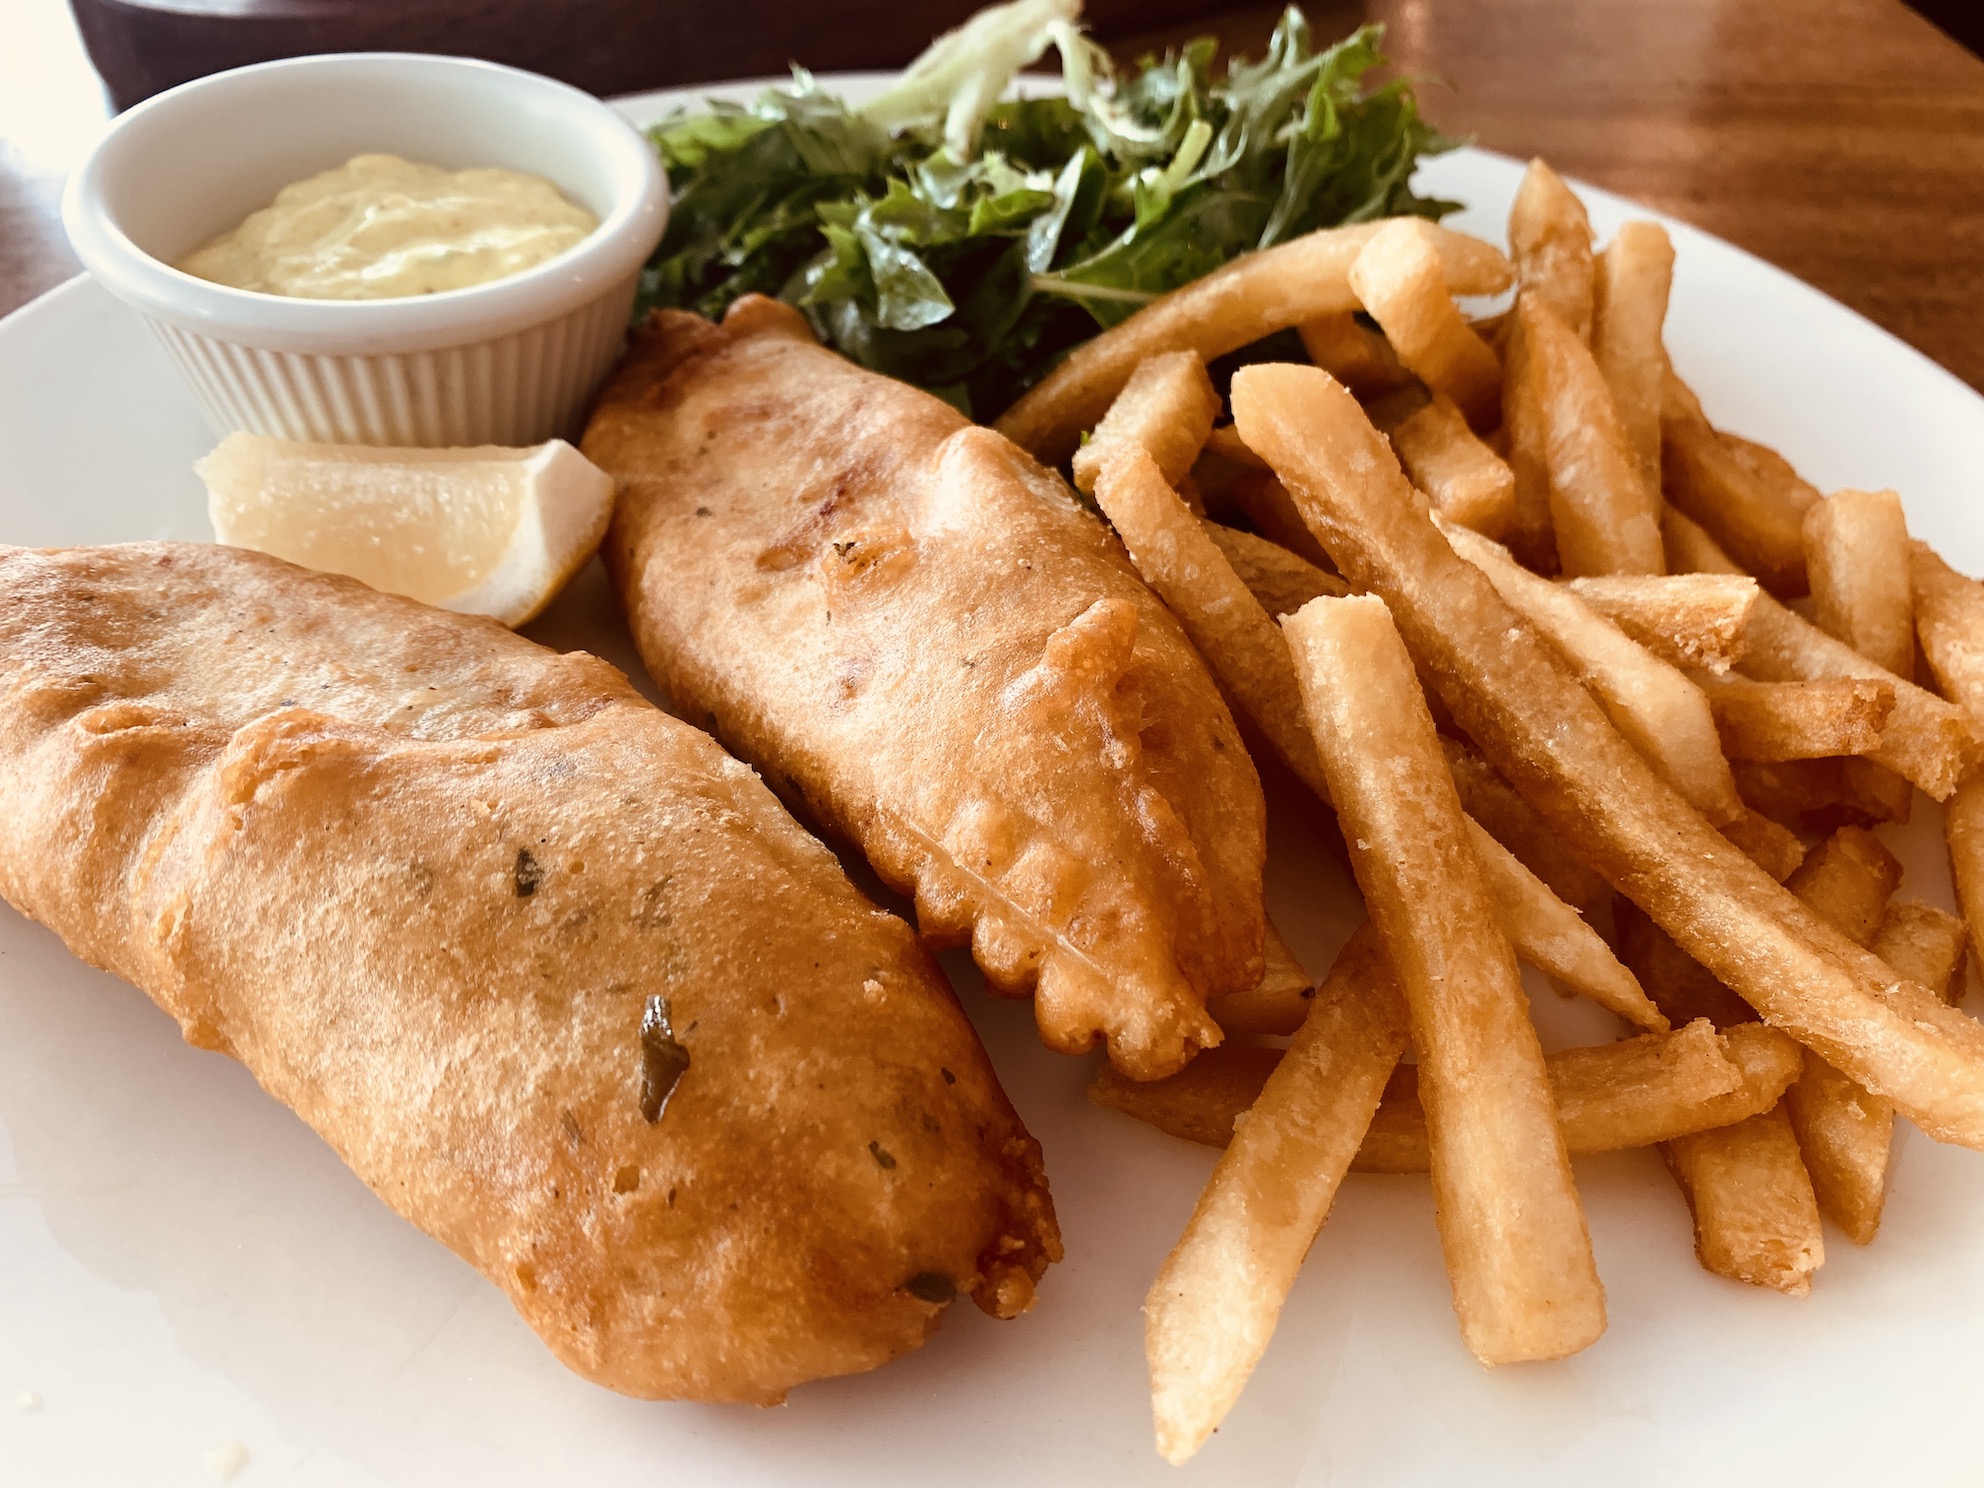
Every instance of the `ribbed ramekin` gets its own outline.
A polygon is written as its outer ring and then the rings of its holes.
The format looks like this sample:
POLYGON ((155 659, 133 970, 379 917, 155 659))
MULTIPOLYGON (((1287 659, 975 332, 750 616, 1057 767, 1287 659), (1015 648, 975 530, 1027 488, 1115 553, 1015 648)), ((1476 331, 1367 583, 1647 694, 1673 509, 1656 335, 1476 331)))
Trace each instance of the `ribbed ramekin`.
POLYGON ((172 356, 217 434, 243 430, 328 442, 433 446, 532 443, 571 432, 621 347, 641 267, 666 226, 667 186, 658 159, 639 133, 599 101, 562 83, 498 65, 451 57, 375 53, 296 58, 220 73, 166 92, 119 117, 68 186, 62 212, 72 244, 90 272, 146 319, 172 356), (370 150, 450 168, 501 166, 546 176, 601 219, 599 228, 565 255, 505 280, 421 297, 364 301, 305 300, 232 289, 187 275, 172 263, 269 201, 280 188, 370 150))

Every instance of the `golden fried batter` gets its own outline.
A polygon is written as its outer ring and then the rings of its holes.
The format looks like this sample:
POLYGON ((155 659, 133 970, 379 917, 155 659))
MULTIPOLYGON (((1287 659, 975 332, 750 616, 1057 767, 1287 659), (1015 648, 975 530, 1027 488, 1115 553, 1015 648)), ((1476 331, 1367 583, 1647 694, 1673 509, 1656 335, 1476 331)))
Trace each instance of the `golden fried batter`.
POLYGON ((1038 1024, 1048 1044, 1072 1053, 1106 1037, 1113 1062, 1140 1079, 1164 1075, 1219 1038, 1206 998, 1253 987, 1262 976, 1264 811, 1259 784, 1227 709, 1184 634, 1062 482, 993 431, 972 425, 940 399, 858 368, 817 345, 797 312, 766 299, 741 299, 721 327, 679 311, 654 316, 601 397, 582 447, 624 487, 606 553, 646 662, 683 708, 764 769, 771 783, 829 828, 860 843, 884 880, 915 895, 921 930, 936 944, 969 940, 992 985, 1008 994, 1035 990, 1038 1024))
POLYGON ((238 549, 152 545, 0 554, 0 892, 90 961, 137 982, 202 1046, 235 1054, 385 1200, 493 1279, 564 1362, 596 1382, 639 1396, 770 1402, 801 1381, 871 1368, 922 1343, 957 1289, 1003 1317, 1022 1310, 1059 1243, 1035 1144, 1013 1113, 954 998, 903 922, 870 906, 750 772, 703 735, 646 704, 613 668, 582 654, 556 655, 503 630, 238 549))

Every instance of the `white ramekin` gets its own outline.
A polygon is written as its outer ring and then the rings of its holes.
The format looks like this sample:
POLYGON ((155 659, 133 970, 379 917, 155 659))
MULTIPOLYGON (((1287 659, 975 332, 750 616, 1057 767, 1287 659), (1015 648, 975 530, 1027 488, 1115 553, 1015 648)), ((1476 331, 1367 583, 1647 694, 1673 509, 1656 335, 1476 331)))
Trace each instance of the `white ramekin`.
POLYGON ((495 64, 430 54, 356 53, 281 60, 209 76, 163 93, 120 116, 67 186, 62 213, 70 241, 90 273, 145 318, 176 362, 217 433, 245 430, 329 442, 429 446, 527 444, 571 432, 620 349, 642 265, 661 237, 669 206, 666 181, 655 153, 640 133, 598 100, 563 83, 495 64), (559 258, 505 280, 422 297, 366 301, 305 300, 238 290, 194 278, 171 264, 269 201, 280 188, 370 150, 450 168, 501 166, 546 176, 601 219, 596 232, 559 258))

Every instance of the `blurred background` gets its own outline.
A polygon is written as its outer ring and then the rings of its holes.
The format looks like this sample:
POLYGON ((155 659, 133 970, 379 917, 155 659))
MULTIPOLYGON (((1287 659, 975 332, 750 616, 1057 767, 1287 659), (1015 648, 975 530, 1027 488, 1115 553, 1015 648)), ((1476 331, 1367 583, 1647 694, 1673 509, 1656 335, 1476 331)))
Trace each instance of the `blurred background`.
MULTIPOLYGON (((1397 65, 1423 78, 1422 105, 1438 126, 1516 156, 1546 155, 1558 169, 1694 222, 1794 272, 1909 340, 1977 387, 1984 388, 1984 59, 1983 0, 1689 0, 1315 0, 1305 7, 1319 36, 1341 35, 1365 20, 1384 21, 1397 65)), ((533 68, 607 95, 676 84, 781 73, 795 59, 819 71, 899 66, 977 6, 970 0, 319 0, 0 0, 0 314, 76 272, 55 216, 61 182, 113 110, 205 72, 276 56, 364 47, 462 52, 533 68)), ((1258 52, 1282 7, 1192 0, 1087 0, 1088 25, 1122 59, 1211 33, 1228 53, 1258 52)))

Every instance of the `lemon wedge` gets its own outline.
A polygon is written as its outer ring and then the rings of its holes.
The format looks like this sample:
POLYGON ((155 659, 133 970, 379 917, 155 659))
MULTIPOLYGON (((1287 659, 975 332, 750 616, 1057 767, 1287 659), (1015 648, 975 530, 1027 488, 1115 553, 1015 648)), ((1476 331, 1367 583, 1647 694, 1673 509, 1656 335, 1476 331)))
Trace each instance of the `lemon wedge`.
POLYGON ((524 449, 489 446, 447 449, 379 448, 297 442, 236 432, 194 466, 208 488, 210 517, 219 543, 259 550, 314 569, 347 574, 375 587, 457 612, 486 615, 514 628, 537 616, 597 548, 611 516, 614 481, 563 439, 524 449))

